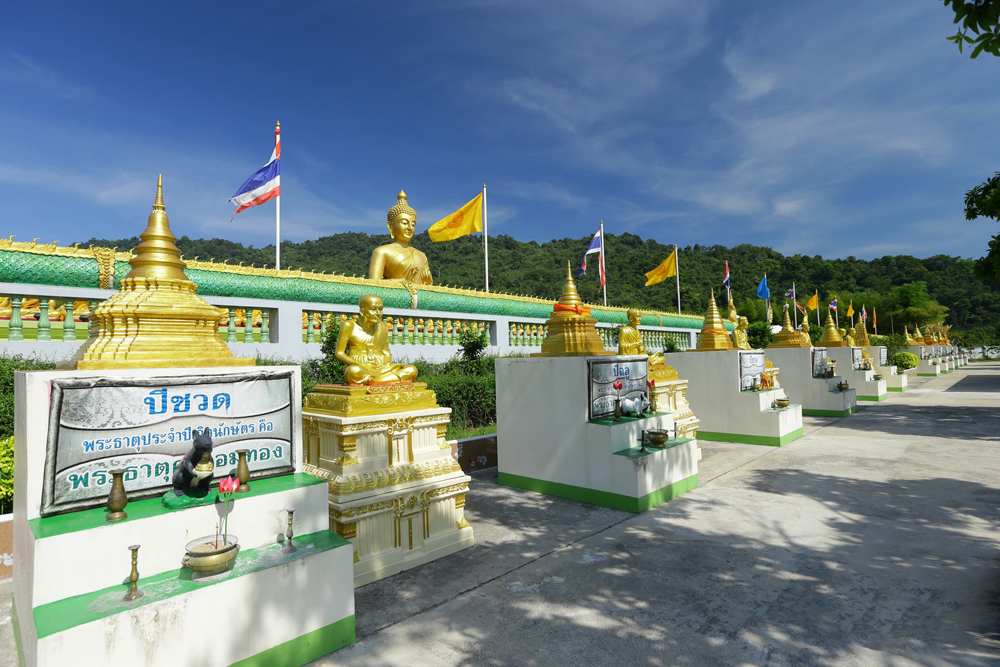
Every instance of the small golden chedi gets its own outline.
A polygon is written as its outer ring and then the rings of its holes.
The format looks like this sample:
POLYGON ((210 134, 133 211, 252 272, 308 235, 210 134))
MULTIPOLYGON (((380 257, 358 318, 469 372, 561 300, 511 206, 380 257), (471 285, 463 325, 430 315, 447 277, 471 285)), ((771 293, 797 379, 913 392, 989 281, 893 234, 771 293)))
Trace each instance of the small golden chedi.
POLYGON ((728 351, 734 349, 729 333, 726 329, 722 318, 717 306, 713 288, 711 292, 708 310, 703 322, 703 327, 700 333, 697 349, 689 351, 728 351))
POLYGON ((64 366, 84 370, 94 369, 247 366, 255 365, 255 358, 236 358, 217 332, 220 310, 195 294, 197 285, 188 279, 184 271, 186 265, 176 244, 162 200, 162 175, 158 181, 153 209, 130 262, 132 269, 122 281, 118 292, 95 308, 92 316, 94 324, 90 338, 64 366))
POLYGON ((406 192, 400 191, 396 204, 387 211, 387 226, 393 242, 376 248, 371 255, 369 270, 369 279, 392 279, 403 280, 422 285, 430 285, 433 281, 427 258, 424 253, 410 246, 414 235, 417 216, 416 211, 408 204, 406 192))
POLYGON ((567 262, 567 273, 561 298, 555 303, 551 317, 546 322, 548 332, 542 343, 542 352, 530 355, 534 357, 557 357, 613 355, 614 351, 606 351, 596 329, 597 320, 589 316, 592 309, 584 304, 577 291, 569 262, 567 262))

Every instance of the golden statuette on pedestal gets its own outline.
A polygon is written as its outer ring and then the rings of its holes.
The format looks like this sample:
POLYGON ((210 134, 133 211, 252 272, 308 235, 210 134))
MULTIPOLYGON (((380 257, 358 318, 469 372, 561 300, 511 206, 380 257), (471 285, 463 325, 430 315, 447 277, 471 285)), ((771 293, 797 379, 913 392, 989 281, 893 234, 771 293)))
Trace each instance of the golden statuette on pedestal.
POLYGON ((649 354, 644 345, 638 328, 641 318, 639 311, 634 309, 629 309, 627 313, 628 325, 622 327, 619 334, 618 355, 647 355, 649 366, 662 365, 665 361, 662 353, 649 354))
POLYGON ((374 294, 361 297, 359 304, 360 315, 358 320, 347 320, 341 326, 336 346, 336 358, 347 366, 345 373, 345 379, 348 385, 363 385, 408 382, 412 382, 417 376, 416 366, 393 363, 388 342, 388 327, 383 318, 383 300, 374 294))
POLYGON ((725 327, 715 299, 713 289, 710 296, 708 311, 704 320, 697 347, 694 351, 726 351, 734 349, 728 332, 725 327))
POLYGON ((422 285, 430 285, 433 281, 427 258, 425 254, 409 245, 415 233, 417 215, 414 209, 408 205, 406 192, 400 191, 396 205, 389 209, 387 216, 387 226, 393 242, 374 249, 370 260, 369 279, 394 279, 403 280, 422 285))

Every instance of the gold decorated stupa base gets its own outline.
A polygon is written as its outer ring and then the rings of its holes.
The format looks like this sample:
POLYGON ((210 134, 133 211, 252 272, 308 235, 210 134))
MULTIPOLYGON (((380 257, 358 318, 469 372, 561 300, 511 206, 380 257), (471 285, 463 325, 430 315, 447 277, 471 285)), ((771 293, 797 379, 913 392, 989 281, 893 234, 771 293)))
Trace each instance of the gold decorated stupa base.
POLYGON ((255 364, 255 358, 235 358, 217 332, 219 310, 195 295, 196 284, 188 281, 133 278, 122 280, 120 291, 96 308, 93 319, 100 323, 96 337, 82 347, 69 365, 81 370, 128 368, 251 366, 255 364))
POLYGON ((303 410, 310 412, 345 417, 363 416, 425 409, 438 407, 434 390, 429 390, 424 382, 363 385, 316 385, 306 398, 303 410))
POLYGON ((655 382, 657 381, 666 382, 679 380, 679 376, 676 370, 671 366, 664 364, 648 365, 648 371, 649 379, 655 382))

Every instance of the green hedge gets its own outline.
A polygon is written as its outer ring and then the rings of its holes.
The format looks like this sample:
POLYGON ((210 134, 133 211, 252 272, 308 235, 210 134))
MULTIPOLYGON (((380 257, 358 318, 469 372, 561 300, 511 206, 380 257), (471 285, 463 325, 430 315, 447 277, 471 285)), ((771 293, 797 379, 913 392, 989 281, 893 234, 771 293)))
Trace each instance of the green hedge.
POLYGON ((55 368, 54 362, 46 361, 20 355, 0 356, 0 439, 13 436, 14 430, 14 372, 20 370, 51 370, 55 368))
POLYGON ((889 366, 895 365, 899 371, 915 368, 918 364, 918 359, 916 355, 908 352, 898 352, 889 356, 889 366))
POLYGON ((8 437, 0 437, 0 514, 6 514, 12 511, 13 503, 14 481, 14 439, 12 435, 8 437))

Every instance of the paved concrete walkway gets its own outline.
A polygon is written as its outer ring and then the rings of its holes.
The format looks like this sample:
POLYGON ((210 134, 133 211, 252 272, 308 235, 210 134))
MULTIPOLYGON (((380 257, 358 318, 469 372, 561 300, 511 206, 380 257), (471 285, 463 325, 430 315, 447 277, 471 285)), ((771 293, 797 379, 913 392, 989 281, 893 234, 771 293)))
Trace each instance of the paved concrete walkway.
POLYGON ((781 449, 705 442, 699 489, 642 515, 633 515, 497 486, 494 471, 477 476, 468 495, 467 516, 477 532, 476 548, 356 590, 358 644, 313 663, 317 665, 574 665, 1000 665, 1000 364, 975 364, 939 378, 919 379, 913 389, 879 404, 863 404, 858 414, 846 419, 806 419, 805 437, 781 449))
MULTIPOLYGON (((807 419, 804 438, 780 448, 704 442, 698 490, 639 516, 497 486, 495 470, 477 475, 467 499, 467 517, 476 530, 476 547, 356 590, 358 643, 312 664, 317 665, 435 665, 881 665, 1000 665, 1000 364, 975 364, 943 377, 918 380, 913 389, 879 404, 863 404, 858 414, 846 419, 807 419)), ((0 584, 0 665, 14 665, 9 620, 9 588, 0 584)))

